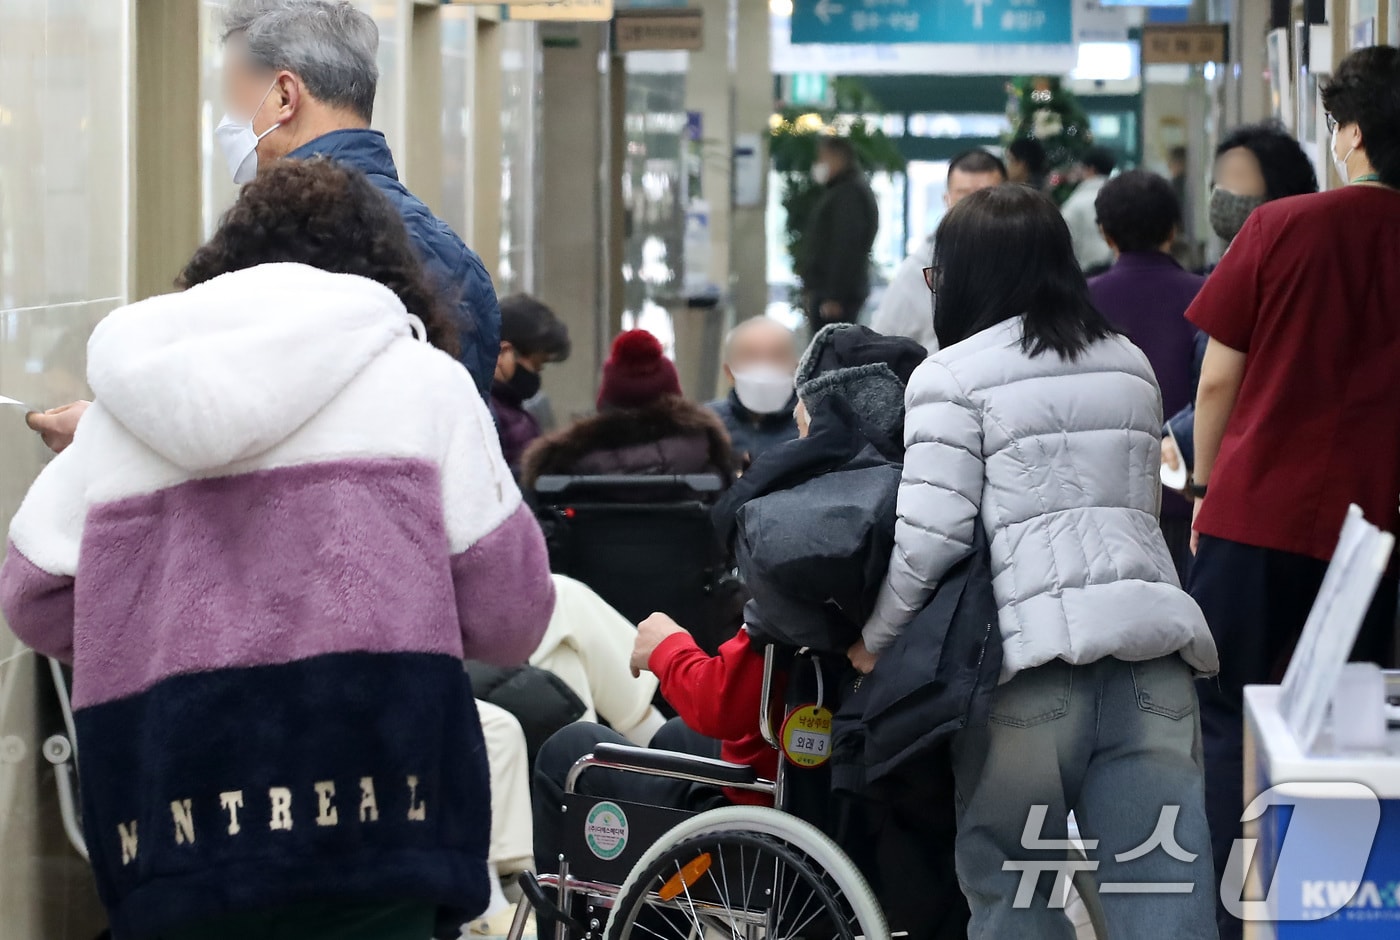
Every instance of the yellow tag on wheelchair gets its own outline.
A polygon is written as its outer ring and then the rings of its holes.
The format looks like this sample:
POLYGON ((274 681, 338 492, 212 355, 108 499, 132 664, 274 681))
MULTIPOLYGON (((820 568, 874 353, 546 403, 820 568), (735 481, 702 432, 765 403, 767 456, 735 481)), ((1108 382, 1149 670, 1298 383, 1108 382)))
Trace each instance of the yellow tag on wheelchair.
POLYGON ((788 761, 797 766, 809 768, 822 765, 830 759, 833 714, 830 710, 818 704, 800 706, 789 713, 782 726, 780 738, 782 753, 788 761))

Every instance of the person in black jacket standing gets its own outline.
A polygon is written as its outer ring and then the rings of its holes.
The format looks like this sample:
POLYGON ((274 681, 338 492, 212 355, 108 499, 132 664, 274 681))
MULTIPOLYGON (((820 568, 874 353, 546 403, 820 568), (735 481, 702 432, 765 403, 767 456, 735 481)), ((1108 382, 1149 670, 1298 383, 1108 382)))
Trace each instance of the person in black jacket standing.
POLYGON ((807 257, 801 273, 808 318, 813 334, 829 323, 855 321, 870 292, 869 268, 871 251, 879 225, 878 206, 849 139, 829 136, 819 139, 816 163, 812 170, 814 181, 827 187, 811 218, 807 234, 807 257))

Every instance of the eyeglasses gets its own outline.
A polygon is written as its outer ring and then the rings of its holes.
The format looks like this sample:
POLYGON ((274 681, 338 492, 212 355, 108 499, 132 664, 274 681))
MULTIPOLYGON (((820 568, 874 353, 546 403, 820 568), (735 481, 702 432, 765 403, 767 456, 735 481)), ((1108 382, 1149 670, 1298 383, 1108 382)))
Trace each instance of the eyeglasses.
POLYGON ((1326 126, 1329 134, 1334 133, 1339 125, 1339 123, 1336 118, 1328 111, 1325 115, 1326 126))
POLYGON ((928 289, 935 294, 938 292, 941 281, 941 267, 937 266, 930 266, 922 269, 923 276, 928 289))

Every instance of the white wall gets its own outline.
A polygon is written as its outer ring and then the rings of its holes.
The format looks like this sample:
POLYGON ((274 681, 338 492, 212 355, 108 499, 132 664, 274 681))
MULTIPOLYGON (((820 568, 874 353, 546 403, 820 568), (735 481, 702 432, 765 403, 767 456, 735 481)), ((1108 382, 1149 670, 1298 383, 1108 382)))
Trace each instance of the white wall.
MULTIPOLYGON (((0 0, 0 393, 49 408, 85 394, 85 340, 94 323, 124 300, 127 290, 127 143, 131 0, 0 0)), ((89 869, 66 841, 59 826, 53 771, 40 752, 53 697, 39 677, 43 663, 0 623, 0 913, 0 940, 91 940, 102 924, 89 869)), ((0 410, 0 525, 4 527, 48 455, 14 409, 0 410)))
MULTIPOLYGON (((134 9, 143 0, 0 0, 0 393, 46 409, 90 394, 85 381, 87 338, 96 322, 131 296, 133 184, 134 9)), ((41 754, 42 740, 56 730, 46 662, 21 644, 0 620, 0 940, 91 940, 104 926, 89 867, 68 844, 61 828, 53 770, 41 754)), ((199 29, 187 38, 199 55, 198 96, 200 139, 187 141, 189 159, 200 163, 198 198, 180 207, 206 236, 237 194, 224 164, 212 148, 211 131, 222 114, 220 24, 225 0, 199 0, 199 29)), ((381 30, 381 77, 374 125, 385 131, 402 168, 409 158, 410 54, 414 0, 356 0, 375 16, 381 30)), ((469 175, 472 110, 497 107, 497 102, 478 101, 472 83, 474 23, 452 35, 448 67, 466 70, 466 83, 443 102, 444 118, 456 132, 428 143, 444 150, 443 173, 469 175)), ((0 534, 50 455, 14 409, 0 409, 0 534)), ((499 192, 472 185, 469 177, 424 182, 424 186, 454 196, 445 213, 462 226, 470 225, 473 200, 499 199, 499 192)), ((514 100, 511 123, 526 148, 534 148, 534 67, 526 68, 532 84, 514 100)), ((533 204, 533 156, 525 152, 517 161, 527 171, 511 184, 522 205, 533 204)), ((525 246, 516 245, 516 268, 528 270, 525 246)), ((522 48, 533 50, 533 27, 522 32, 522 48)))

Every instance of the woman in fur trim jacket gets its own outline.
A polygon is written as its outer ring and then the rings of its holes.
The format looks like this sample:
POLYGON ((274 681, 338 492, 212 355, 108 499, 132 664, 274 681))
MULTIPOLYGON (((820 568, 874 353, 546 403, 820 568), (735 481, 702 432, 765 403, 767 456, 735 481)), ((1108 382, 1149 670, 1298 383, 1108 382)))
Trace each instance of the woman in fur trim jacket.
POLYGON ((600 413, 535 442, 522 458, 522 486, 531 490, 539 477, 549 475, 653 475, 718 474, 728 483, 733 481, 734 456, 726 428, 711 411, 682 397, 678 374, 654 336, 640 329, 618 335, 606 364, 597 403, 600 413))

